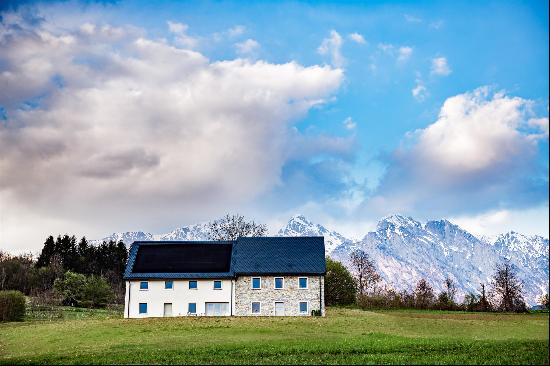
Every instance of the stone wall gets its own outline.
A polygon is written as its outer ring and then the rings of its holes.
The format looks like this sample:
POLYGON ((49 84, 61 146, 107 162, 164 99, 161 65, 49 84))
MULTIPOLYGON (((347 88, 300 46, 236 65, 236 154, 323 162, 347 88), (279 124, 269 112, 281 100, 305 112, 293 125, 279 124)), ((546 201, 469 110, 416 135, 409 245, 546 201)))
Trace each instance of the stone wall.
POLYGON ((275 302, 284 301, 285 313, 286 316, 298 316, 311 315, 311 310, 319 310, 321 304, 322 313, 324 316, 324 278, 321 276, 244 276, 236 278, 235 285, 235 301, 234 314, 238 316, 247 316, 251 315, 268 316, 275 316, 275 302), (251 303, 257 301, 261 302, 261 314, 251 314, 251 303), (284 277, 284 289, 274 289, 274 281, 275 277, 284 277), (252 277, 261 277, 261 289, 252 289, 251 285, 252 277), (308 277, 308 289, 300 289, 298 283, 298 277, 308 277), (308 301, 308 314, 301 314, 299 310, 299 303, 303 301, 308 301))

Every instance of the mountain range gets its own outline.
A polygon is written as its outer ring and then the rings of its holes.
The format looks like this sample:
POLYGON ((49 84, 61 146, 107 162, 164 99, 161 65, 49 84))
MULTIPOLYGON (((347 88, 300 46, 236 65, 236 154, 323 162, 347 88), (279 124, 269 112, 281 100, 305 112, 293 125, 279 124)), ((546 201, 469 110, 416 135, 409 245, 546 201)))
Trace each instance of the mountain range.
MULTIPOLYGON (((493 237, 477 237, 447 220, 433 220, 422 223, 411 218, 398 215, 387 216, 379 221, 375 231, 369 232, 360 240, 353 240, 310 221, 302 215, 296 215, 291 218, 285 226, 278 231, 277 236, 324 236, 326 254, 332 258, 340 261, 349 267, 349 257, 352 251, 359 249, 366 251, 375 262, 384 284, 399 291, 406 290, 410 292, 421 278, 428 279, 436 292, 443 290, 444 280, 448 275, 457 285, 459 299, 469 292, 479 293, 481 283, 488 284, 498 263, 508 260, 515 268, 524 285, 525 299, 529 305, 534 305, 542 294, 548 291, 549 261, 549 240, 540 236, 528 236, 513 231, 493 237)), ((103 239, 91 242, 97 244, 104 240, 121 240, 128 245, 137 240, 208 240, 207 223, 202 223, 179 228, 165 234, 153 234, 140 231, 119 233, 115 233, 103 239)))

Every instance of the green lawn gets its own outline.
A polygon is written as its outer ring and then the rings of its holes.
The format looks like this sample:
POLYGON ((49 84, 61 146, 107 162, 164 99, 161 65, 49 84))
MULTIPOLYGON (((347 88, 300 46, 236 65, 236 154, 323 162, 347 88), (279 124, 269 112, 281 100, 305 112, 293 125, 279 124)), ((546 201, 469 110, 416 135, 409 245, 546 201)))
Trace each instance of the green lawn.
POLYGON ((0 324, 0 364, 16 363, 101 364, 147 363, 258 364, 290 363, 295 364, 393 364, 397 363, 422 364, 548 364, 549 350, 549 314, 495 314, 406 311, 378 311, 372 312, 350 309, 329 309, 326 318, 184 318, 127 320, 105 313, 98 317, 91 313, 77 318, 48 321, 31 320, 26 322, 0 324))

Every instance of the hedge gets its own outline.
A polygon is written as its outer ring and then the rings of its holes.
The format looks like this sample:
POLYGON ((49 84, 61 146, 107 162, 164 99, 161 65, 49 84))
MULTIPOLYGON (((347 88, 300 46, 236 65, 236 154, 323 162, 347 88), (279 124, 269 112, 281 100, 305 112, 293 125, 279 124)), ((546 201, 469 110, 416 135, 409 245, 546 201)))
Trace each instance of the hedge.
POLYGON ((19 291, 0 291, 0 321, 23 321, 25 314, 25 298, 23 294, 19 291))

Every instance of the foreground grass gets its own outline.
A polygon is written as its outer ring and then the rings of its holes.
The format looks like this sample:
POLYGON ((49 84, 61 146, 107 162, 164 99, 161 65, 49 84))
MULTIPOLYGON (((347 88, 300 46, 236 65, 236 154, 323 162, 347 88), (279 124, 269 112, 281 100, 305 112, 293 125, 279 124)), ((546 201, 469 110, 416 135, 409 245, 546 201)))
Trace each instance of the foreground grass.
POLYGON ((182 318, 129 320, 106 317, 101 319, 97 318, 0 324, 0 363, 82 364, 167 363, 235 364, 403 364, 548 364, 548 342, 549 321, 548 314, 498 314, 390 311, 371 312, 349 309, 329 309, 327 318, 182 318))

